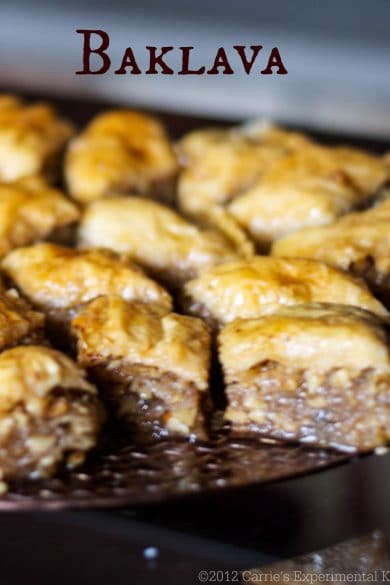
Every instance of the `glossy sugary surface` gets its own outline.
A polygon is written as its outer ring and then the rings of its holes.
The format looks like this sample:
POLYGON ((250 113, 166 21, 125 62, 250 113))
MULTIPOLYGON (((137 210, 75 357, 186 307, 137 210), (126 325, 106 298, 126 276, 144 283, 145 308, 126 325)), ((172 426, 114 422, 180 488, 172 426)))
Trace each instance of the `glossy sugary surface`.
POLYGON ((175 177, 178 171, 178 165, 174 151, 163 126, 152 117, 130 110, 117 110, 102 114, 94 119, 81 134, 70 143, 67 154, 65 166, 65 174, 70 194, 77 200, 85 204, 102 197, 123 193, 135 193, 154 196, 164 199, 172 199, 175 177))
POLYGON ((363 261, 369 257, 373 260, 375 269, 380 274, 387 275, 390 271, 390 199, 386 199, 376 206, 365 211, 352 213, 341 218, 331 225, 317 228, 303 230, 290 235, 274 243, 271 253, 276 256, 289 256, 311 258, 320 260, 347 270, 352 264, 363 261))
POLYGON ((103 411, 97 396, 97 389, 86 380, 85 373, 69 358, 63 354, 47 347, 30 345, 16 348, 3 352, 0 356, 0 478, 31 478, 51 476, 63 461, 76 466, 83 462, 86 452, 95 446, 103 418, 103 411))
POLYGON ((36 339, 43 338, 44 317, 41 313, 32 310, 28 304, 17 296, 16 291, 13 290, 9 291, 4 291, 0 292, 0 350, 3 350, 19 343, 24 343, 31 339, 36 339))
POLYGON ((36 346, 27 346, 14 348, 0 354, 0 411, 3 415, 19 403, 23 402, 28 410, 37 415, 43 410, 45 403, 45 396, 56 387, 76 391, 80 391, 97 394, 96 388, 86 380, 85 373, 69 358, 62 353, 46 347, 36 346))
POLYGON ((390 353, 384 324, 381 319, 366 311, 349 306, 325 304, 308 304, 280 308, 277 313, 255 319, 239 320, 227 325, 219 335, 220 357, 225 371, 232 373, 244 371, 266 360, 280 362, 286 366, 323 371, 333 368, 356 369, 372 368, 390 375, 390 353))
POLYGON ((346 147, 328 147, 317 144, 304 135, 264 124, 256 123, 228 130, 198 130, 184 137, 179 143, 178 148, 184 168, 178 183, 178 207, 186 214, 208 218, 214 207, 226 207, 227 212, 247 231, 261 247, 266 247, 276 238, 305 227, 327 224, 369 199, 389 177, 389 169, 387 159, 374 156, 357 149, 346 147))
POLYGON ((338 305, 309 304, 283 308, 274 314, 251 320, 238 320, 226 326, 219 336, 219 352, 223 369, 228 406, 224 417, 240 432, 255 431, 274 438, 296 440, 304 443, 356 451, 365 451, 387 443, 390 438, 390 404, 389 399, 390 371, 389 337, 386 322, 361 309, 338 305))
POLYGON ((264 245, 270 244, 274 240, 294 231, 307 227, 328 224, 372 196, 389 175, 389 170, 384 161, 357 150, 340 147, 325 147, 317 145, 308 145, 278 160, 262 177, 260 181, 244 194, 233 201, 227 208, 238 221, 246 227, 255 240, 264 245))
POLYGON ((134 505, 156 501, 165 501, 186 495, 208 493, 213 490, 279 480, 319 470, 345 460, 345 455, 318 450, 312 450, 294 445, 275 445, 234 437, 225 432, 219 432, 207 443, 202 442, 192 443, 185 440, 171 439, 162 439, 151 444, 135 444, 129 441, 128 433, 124 435, 115 434, 115 429, 110 429, 110 437, 101 443, 99 450, 91 456, 82 470, 69 470, 54 478, 41 481, 11 483, 9 494, 0 498, 0 509, 8 510, 69 508, 76 507, 99 507, 134 505))
MULTIPOLYGON (((301 447, 268 445, 259 441, 237 440, 230 434, 219 434, 206 443, 199 442, 194 445, 184 441, 171 440, 149 445, 134 444, 128 434, 119 437, 109 428, 110 437, 105 436, 96 453, 92 453, 88 462, 80 471, 68 470, 51 479, 36 482, 11 484, 10 495, 0 499, 0 507, 9 508, 41 506, 46 507, 108 505, 117 505, 159 499, 221 487, 247 484, 254 481, 262 482, 310 471, 341 460, 340 455, 319 450, 310 451, 301 447)), ((253 178, 262 173, 272 159, 272 164, 278 159, 279 154, 273 159, 276 152, 285 154, 290 150, 307 145, 309 141, 306 137, 291 134, 294 145, 285 146, 285 136, 290 133, 273 130, 274 147, 270 147, 270 158, 265 157, 263 167, 258 160, 253 164, 253 178)), ((196 263, 196 268, 185 269, 181 275, 182 260, 175 262, 170 276, 178 274, 180 282, 196 275, 204 266, 214 265, 216 261, 196 263)), ((229 191, 228 200, 235 198, 238 192, 251 186, 244 185, 246 172, 239 174, 234 163, 228 184, 237 176, 237 182, 229 191)), ((157 231, 159 235, 150 246, 151 272, 158 273, 159 248, 162 244, 164 231, 157 231)), ((234 250, 233 261, 238 258, 233 242, 236 235, 241 238, 232 214, 230 228, 234 235, 233 239, 228 238, 215 254, 220 255, 222 249, 234 250)), ((130 215, 121 231, 121 238, 125 240, 133 229, 137 231, 137 221, 131 221, 130 215)), ((143 225, 136 237, 135 249, 141 248, 145 233, 143 225)), ((146 180, 134 188, 140 191, 148 189, 146 180)), ((98 227, 104 233, 104 212, 98 227)), ((119 221, 123 210, 118 206, 116 216, 119 221)), ((120 156, 116 154, 112 162, 114 168, 120 156)), ((112 230, 114 241, 119 222, 112 230)), ((228 139, 228 133, 221 137, 221 144, 228 139)), ((94 152, 99 160, 99 148, 94 152)), ((198 153, 202 158, 202 144, 198 153)), ((89 182, 93 177, 86 172, 89 182)), ((216 156, 211 168, 218 162, 216 156)), ((219 167, 223 170, 224 165, 223 160, 219 167)), ((109 293, 119 293, 110 289, 109 293)), ((283 213, 289 210, 288 204, 283 213)), ((199 255, 198 243, 196 249, 199 255)))
POLYGON ((227 263, 210 269, 197 278, 186 283, 184 289, 186 308, 193 314, 204 317, 213 323, 224 324, 240 318, 249 319, 276 312, 281 306, 315 302, 329 302, 357 306, 385 316, 388 312, 375 298, 362 283, 350 276, 323 263, 305 259, 293 258, 277 258, 265 256, 256 256, 251 259, 227 263))
POLYGON ((41 173, 49 178, 53 177, 56 159, 73 133, 73 128, 69 123, 61 119, 49 105, 39 103, 27 105, 16 97, 2 94, 0 98, 0 180, 4 182, 12 182, 28 176, 41 173))
POLYGON ((204 230, 186 220, 170 208, 149 200, 133 197, 114 197, 92 203, 85 212, 82 218, 79 233, 80 245, 104 247, 125 254, 154 274, 166 280, 179 283, 197 274, 203 269, 239 257, 238 253, 230 241, 220 233, 214 230, 204 230))
POLYGON ((204 129, 192 131, 178 142, 178 151, 184 170, 180 175, 178 186, 178 207, 185 213, 191 215, 207 215, 212 205, 224 205, 246 191, 266 172, 270 165, 288 153, 310 142, 310 140, 302 134, 292 132, 263 123, 254 123, 231 129, 204 129))
POLYGON ((76 307, 101 295, 108 294, 117 294, 128 300, 138 299, 147 302, 156 303, 169 310, 171 306, 171 297, 163 288, 145 275, 141 269, 128 260, 106 250, 76 250, 48 243, 43 243, 33 246, 22 248, 11 253, 4 259, 2 266, 7 275, 12 279, 27 298, 36 305, 44 309, 64 309, 76 307))
POLYGON ((78 339, 79 359, 85 366, 123 362, 129 364, 139 364, 156 368, 162 373, 169 372, 188 382, 194 382, 198 389, 206 392, 208 385, 208 371, 210 359, 210 337, 207 327, 202 320, 196 318, 169 312, 165 314, 158 313, 149 305, 138 303, 127 303, 119 297, 100 297, 88 305, 72 322, 72 329, 78 339))
POLYGON ((59 228, 69 225, 79 220, 80 216, 78 208, 57 189, 51 187, 39 176, 23 179, 15 183, 5 184, 0 184, 0 258, 15 248, 26 245, 50 236, 52 232, 59 228))

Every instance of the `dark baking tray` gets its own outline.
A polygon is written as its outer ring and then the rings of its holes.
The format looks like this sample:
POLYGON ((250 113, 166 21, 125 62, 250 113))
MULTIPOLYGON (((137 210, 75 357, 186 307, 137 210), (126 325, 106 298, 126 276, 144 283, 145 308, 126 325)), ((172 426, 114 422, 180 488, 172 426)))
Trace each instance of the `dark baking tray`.
MULTIPOLYGON (((85 466, 80 470, 62 472, 52 479, 11 483, 8 493, 0 498, 0 510, 22 510, 130 506, 213 494, 225 490, 278 482, 319 472, 327 468, 342 465, 355 470, 367 466, 367 459, 375 461, 375 469, 387 469, 390 461, 390 455, 378 457, 373 455, 357 458, 334 452, 307 448, 297 445, 284 445, 269 443, 255 439, 232 437, 226 429, 219 429, 210 441, 194 443, 178 439, 161 440, 153 444, 136 444, 126 435, 116 432, 107 432, 99 449, 90 456, 85 466)), ((26 95, 27 99, 46 99, 55 105, 61 113, 74 121, 78 126, 82 126, 94 115, 114 105, 48 96, 26 95)), ((189 130, 208 125, 224 125, 222 121, 178 115, 157 113, 175 138, 189 130)), ((389 147, 385 143, 348 137, 332 136, 316 133, 315 136, 326 142, 345 142, 378 151, 385 151, 389 147)))

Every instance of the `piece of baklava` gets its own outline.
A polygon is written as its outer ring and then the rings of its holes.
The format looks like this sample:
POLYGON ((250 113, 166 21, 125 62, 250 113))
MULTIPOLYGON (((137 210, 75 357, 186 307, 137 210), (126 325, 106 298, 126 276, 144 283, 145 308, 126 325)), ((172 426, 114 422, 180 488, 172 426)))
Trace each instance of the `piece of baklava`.
POLYGON ((386 199, 375 207, 365 211, 348 214, 331 225, 318 228, 306 229, 287 236, 274 243, 271 253, 276 256, 292 256, 318 259, 351 272, 365 279, 372 290, 390 307, 390 199, 386 199))
POLYGON ((4 479, 49 477, 63 464, 78 466, 83 462, 87 452, 95 446, 98 434, 104 420, 104 412, 95 387, 87 381, 81 368, 63 354, 50 348, 39 346, 17 347, 0 354, 0 477, 4 479))
POLYGON ((233 241, 219 231, 212 229, 203 229, 185 220, 170 208, 150 200, 133 197, 115 197, 97 201, 88 206, 82 218, 79 231, 79 242, 81 247, 104 247, 127 255, 146 269, 149 273, 171 286, 175 287, 209 267, 240 257, 242 252, 233 241))
POLYGON ((185 436, 196 434, 202 435, 203 411, 207 406, 208 392, 208 376, 210 353, 210 334, 203 320, 173 313, 160 314, 153 306, 140 303, 129 303, 117 297, 99 297, 86 306, 72 322, 72 331, 78 341, 78 360, 99 383, 106 400, 112 404, 118 416, 126 420, 142 436, 174 434, 185 436))
POLYGON ((79 211, 77 207, 56 189, 49 187, 41 177, 29 177, 10 184, 0 183, 0 258, 16 247, 23 246, 49 237, 53 239, 63 239, 72 229, 79 218, 79 211))
POLYGON ((54 335, 57 339, 67 342, 66 335, 70 318, 74 316, 82 305, 101 295, 116 294, 129 301, 138 300, 157 304, 163 312, 171 309, 171 298, 167 291, 158 284, 146 276, 140 268, 129 261, 108 250, 76 250, 49 243, 42 243, 12 251, 3 261, 2 267, 6 274, 30 302, 45 313, 48 319, 49 333, 54 335))
POLYGON ((13 182, 30 175, 41 174, 49 180, 56 179, 58 175, 60 158, 66 143, 73 133, 73 127, 66 121, 59 117, 51 107, 43 103, 26 104, 17 98, 9 95, 0 95, 0 182, 13 182))
POLYGON ((219 336, 219 352, 224 374, 228 404, 225 416, 236 431, 254 431, 268 437, 345 450, 365 451, 384 444, 390 439, 390 366, 388 322, 364 310, 340 305, 312 304, 281 308, 277 313, 252 320, 238 320, 226 326, 219 336))
POLYGON ((267 249, 274 240, 303 228, 328 224, 354 208, 365 205, 376 193, 389 176, 389 170, 384 160, 354 149, 342 147, 327 147, 311 144, 289 154, 277 161, 262 175, 261 179, 244 194, 234 199, 227 207, 228 211, 251 235, 261 249, 267 249))
POLYGON ((178 206, 186 215, 206 217, 214 206, 224 206, 237 197, 249 190, 270 167, 276 161, 288 153, 302 147, 310 141, 308 137, 294 132, 290 132, 263 122, 256 122, 233 128, 207 129, 196 130, 184 136, 177 145, 180 161, 183 167, 178 183, 178 206))
POLYGON ((77 200, 84 204, 112 194, 136 194, 150 196, 165 200, 172 200, 174 193, 174 189, 178 166, 176 155, 163 126, 155 118, 130 110, 118 110, 101 114, 92 120, 83 132, 71 141, 66 157, 65 174, 69 192, 77 200))
POLYGON ((44 315, 38 311, 33 311, 26 301, 20 298, 16 290, 12 289, 8 290, 1 290, 0 295, 0 351, 10 348, 16 345, 20 345, 38 343, 42 342, 44 338, 44 315))
POLYGON ((386 309, 376 300, 363 283, 342 271, 317 261, 297 258, 276 258, 264 256, 257 256, 251 259, 232 262, 211 268, 197 278, 187 282, 183 288, 182 302, 186 312, 204 318, 212 328, 218 328, 236 319, 250 319, 273 313, 284 305, 292 305, 315 302, 325 302, 357 306, 381 315, 387 315, 386 309))

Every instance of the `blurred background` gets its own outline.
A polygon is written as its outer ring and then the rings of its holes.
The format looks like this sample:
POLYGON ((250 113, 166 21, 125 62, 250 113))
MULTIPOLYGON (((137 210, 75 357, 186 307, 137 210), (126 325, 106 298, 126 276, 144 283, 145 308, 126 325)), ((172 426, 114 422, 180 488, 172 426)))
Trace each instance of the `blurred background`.
MULTIPOLYGON (((262 116, 282 122, 325 130, 386 139, 390 139, 390 0, 198 0, 192 3, 181 0, 69 0, 58 2, 54 0, 2 0, 0 8, 0 76, 2 89, 13 88, 66 96, 84 96, 89 99, 102 99, 166 111, 232 119, 262 116), (278 46, 289 73, 283 76, 242 75, 236 58, 231 50, 231 63, 238 66, 234 76, 144 76, 116 76, 110 73, 103 76, 77 76, 73 73, 81 68, 82 36, 75 33, 76 28, 103 28, 111 37, 110 55, 115 68, 119 67, 124 48, 132 45, 141 66, 146 62, 145 45, 194 45, 194 65, 209 64, 218 46, 230 47, 235 44, 262 44, 266 56, 273 46, 278 46)), ((171 54, 168 61, 175 63, 175 56, 171 54)), ((265 60, 259 54, 259 66, 265 60)))

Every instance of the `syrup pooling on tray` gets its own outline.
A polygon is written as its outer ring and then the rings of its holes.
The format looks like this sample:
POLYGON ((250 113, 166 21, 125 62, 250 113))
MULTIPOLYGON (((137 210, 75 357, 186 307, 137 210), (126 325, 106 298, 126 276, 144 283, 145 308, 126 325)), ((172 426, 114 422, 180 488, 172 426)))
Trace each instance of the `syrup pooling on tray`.
MULTIPOLYGON (((47 330, 51 343, 76 357, 75 336, 79 342, 79 361, 88 368, 112 420, 98 440, 98 424, 83 452, 90 450, 97 440, 97 451, 80 471, 64 471, 38 485, 11 483, 12 493, 39 495, 41 489, 55 499, 66 493, 74 502, 84 480, 86 498, 139 495, 141 484, 162 495, 280 477, 338 460, 338 456, 287 446, 267 446, 255 440, 235 442, 228 427, 222 434, 194 443, 160 439, 147 446, 140 443, 137 428, 151 421, 187 439, 193 437, 201 410, 207 424, 212 413, 203 408, 201 397, 208 395, 209 325, 220 330, 221 357, 229 402, 225 417, 236 430, 248 430, 242 417, 257 418, 249 429, 262 439, 273 437, 311 442, 317 446, 367 450, 386 443, 390 426, 388 370, 387 311, 359 280, 316 260, 252 257, 255 246, 265 248, 276 238, 295 230, 304 237, 307 225, 351 225, 377 212, 384 222, 386 205, 354 214, 354 207, 369 206, 389 176, 388 160, 350 147, 323 147, 302 134, 262 124, 252 124, 237 129, 195 132, 182 139, 176 149, 178 159, 163 127, 150 117, 127 111, 113 111, 92 121, 84 132, 74 138, 67 154, 66 170, 69 193, 59 194, 62 204, 74 213, 63 224, 74 225, 81 213, 67 196, 84 203, 76 250, 46 243, 29 245, 38 240, 55 237, 64 213, 52 214, 44 231, 36 218, 44 218, 45 185, 40 178, 28 178, 42 197, 32 208, 13 197, 14 232, 10 231, 2 265, 7 281, 47 316, 47 330), (297 371, 291 372, 281 358, 284 349, 290 348, 307 358, 301 369, 306 380, 297 381, 297 371), (248 326, 256 332, 245 355, 256 356, 251 368, 264 364, 254 378, 238 370, 246 362, 239 350, 245 346, 248 326), (278 368, 261 341, 270 319, 279 325, 268 332, 268 349, 274 344, 282 352, 278 368), (324 355, 329 342, 336 362, 324 372, 312 357, 324 355), (130 423, 120 435, 113 431, 123 413, 131 411, 130 423), (173 307, 196 314, 196 318, 173 313, 171 296, 155 279, 160 280, 173 291, 173 307), (351 355, 356 362, 358 350, 364 356, 349 379, 341 373, 354 369, 346 360, 351 355), (233 329, 236 333, 228 359, 223 348, 233 329), (150 361, 159 347, 159 330, 164 357, 157 364, 150 361), (345 422, 346 412, 359 420, 353 432, 345 422), (341 314, 348 322, 350 335, 341 336, 341 314), (194 371, 187 358, 190 354, 202 364, 194 371), (119 390, 107 399, 108 380, 119 390), (173 466, 167 486, 163 479, 169 465, 173 466), (325 385, 333 404, 326 403, 325 385), (320 311, 315 302, 328 303, 320 311), (298 329, 290 331, 294 318, 298 329), (310 414, 300 407, 309 404, 310 414), (265 377, 269 388, 263 392, 265 377), (179 171, 178 190, 174 185, 179 171)), ((382 259, 386 243, 385 231, 380 230, 364 260, 381 269, 379 281, 387 281, 382 259)), ((342 268, 365 277, 371 287, 373 282, 357 261, 342 268)), ((67 460, 60 450, 46 476, 67 460)), ((76 395, 70 393, 68 409, 77 408, 76 395)), ((16 339, 15 344, 30 343, 29 335, 16 339)), ((212 392, 221 395, 224 387, 216 385, 212 392)), ((32 477, 27 467, 19 475, 32 477)), ((12 154, 15 168, 20 160, 12 154)))

